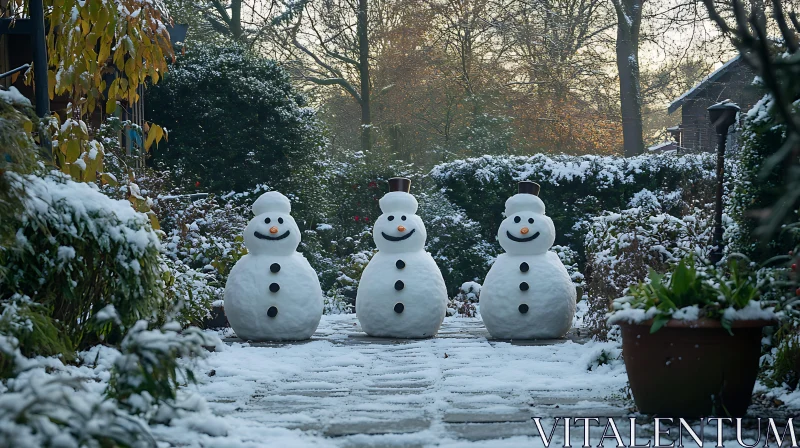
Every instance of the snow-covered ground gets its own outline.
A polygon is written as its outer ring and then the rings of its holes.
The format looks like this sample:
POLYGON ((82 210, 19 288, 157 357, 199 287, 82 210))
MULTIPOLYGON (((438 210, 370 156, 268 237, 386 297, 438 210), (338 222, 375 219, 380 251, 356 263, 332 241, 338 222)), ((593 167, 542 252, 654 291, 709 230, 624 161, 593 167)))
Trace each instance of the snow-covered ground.
POLYGON ((611 354, 616 350, 614 344, 583 341, 574 336, 565 340, 536 342, 502 342, 486 340, 488 335, 479 318, 447 318, 438 337, 426 340, 397 340, 369 338, 361 332, 354 315, 325 315, 313 340, 304 343, 284 344, 251 344, 232 342, 209 356, 198 373, 201 383, 197 388, 217 418, 201 419, 189 426, 202 430, 204 425, 215 425, 210 432, 221 436, 198 435, 166 428, 158 435, 177 445, 204 446, 376 446, 479 445, 498 446, 499 438, 506 438, 502 446, 535 446, 541 444, 531 416, 620 416, 628 413, 627 402, 620 398, 627 378, 621 361, 599 367, 592 364, 604 348, 611 354))

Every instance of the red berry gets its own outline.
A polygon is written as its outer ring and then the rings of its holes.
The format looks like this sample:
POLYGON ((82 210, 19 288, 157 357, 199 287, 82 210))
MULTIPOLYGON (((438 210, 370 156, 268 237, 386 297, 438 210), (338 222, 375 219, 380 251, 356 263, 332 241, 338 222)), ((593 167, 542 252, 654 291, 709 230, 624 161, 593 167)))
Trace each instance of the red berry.
POLYGON ((195 187, 199 187, 200 186, 200 182, 198 181, 196 182, 195 183, 195 187))
POLYGON ((791 267, 791 269, 793 272, 797 270, 797 266, 796 264, 792 264, 791 267))
POLYGON ((799 296, 800 296, 800 288, 797 288, 796 291, 796 295, 799 296))

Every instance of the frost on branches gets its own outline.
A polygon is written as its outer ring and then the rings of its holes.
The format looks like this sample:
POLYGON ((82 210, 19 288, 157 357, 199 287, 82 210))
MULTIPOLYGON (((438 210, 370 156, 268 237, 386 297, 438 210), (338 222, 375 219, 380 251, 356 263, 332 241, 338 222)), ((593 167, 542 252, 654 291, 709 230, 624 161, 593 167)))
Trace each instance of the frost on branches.
POLYGON ((55 357, 26 358, 20 352, 15 338, 0 334, 0 355, 13 357, 15 376, 0 383, 0 439, 17 448, 35 448, 46 446, 154 446, 163 433, 203 432, 207 434, 224 435, 227 429, 211 415, 202 397, 177 387, 193 379, 193 358, 204 357, 206 352, 203 346, 218 346, 222 343, 215 337, 204 334, 195 328, 179 333, 177 324, 168 324, 158 329, 148 330, 148 324, 143 321, 133 326, 119 350, 101 344, 79 353, 77 365, 70 365, 55 357), (198 432, 188 420, 203 421, 206 427, 198 432))

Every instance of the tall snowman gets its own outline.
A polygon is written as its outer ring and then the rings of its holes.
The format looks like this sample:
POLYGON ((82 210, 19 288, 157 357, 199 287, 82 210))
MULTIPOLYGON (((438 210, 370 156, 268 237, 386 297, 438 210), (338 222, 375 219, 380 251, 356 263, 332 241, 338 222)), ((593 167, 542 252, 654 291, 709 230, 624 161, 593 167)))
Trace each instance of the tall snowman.
POLYGON ((297 224, 290 215, 291 207, 289 199, 277 192, 267 192, 260 196, 252 206, 255 216, 248 224, 244 232, 244 241, 249 253, 240 259, 231 270, 226 285, 224 296, 225 313, 230 324, 238 337, 244 340, 302 340, 310 338, 317 328, 323 311, 322 292, 317 275, 304 256, 296 251, 301 239, 297 224))
POLYGON ((540 187, 536 183, 525 181, 519 183, 518 193, 507 200, 505 206, 505 218, 498 231, 498 241, 506 253, 499 255, 486 277, 480 296, 480 313, 489 333, 495 338, 506 339, 543 339, 563 337, 571 327, 576 307, 576 289, 557 254, 548 251, 555 241, 555 229, 552 220, 545 215, 545 205, 538 196, 540 187))
POLYGON ((418 203, 414 196, 410 194, 410 179, 392 177, 389 181, 390 192, 381 198, 379 204, 383 214, 374 222, 373 235, 378 251, 363 271, 356 298, 356 312, 363 331, 372 336, 403 338, 424 338, 434 336, 438 331, 446 313, 447 297, 446 287, 439 269, 430 254, 423 250, 427 235, 423 222, 416 214, 418 203))

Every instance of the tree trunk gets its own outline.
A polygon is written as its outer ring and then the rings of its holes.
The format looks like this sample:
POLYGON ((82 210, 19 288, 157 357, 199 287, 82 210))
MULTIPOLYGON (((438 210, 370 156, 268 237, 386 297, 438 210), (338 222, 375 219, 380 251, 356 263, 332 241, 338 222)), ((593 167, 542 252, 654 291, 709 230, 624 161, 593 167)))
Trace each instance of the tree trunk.
POLYGON ((232 36, 237 41, 241 40, 243 36, 243 32, 241 18, 242 0, 233 0, 231 3, 231 19, 230 28, 232 36))
POLYGON ((643 0, 613 0, 617 15, 618 21, 616 47, 616 55, 620 84, 620 100, 622 121, 624 154, 627 157, 634 156, 642 153, 644 148, 643 137, 642 108, 638 58, 639 42, 639 34, 643 0))
POLYGON ((368 9, 367 0, 358 0, 358 14, 357 27, 359 54, 359 63, 360 93, 361 99, 360 103, 361 109, 361 150, 366 152, 370 150, 372 137, 371 132, 370 89, 369 57, 368 22, 368 9))

